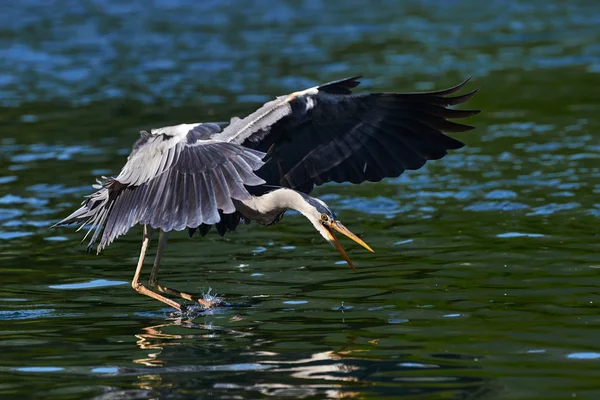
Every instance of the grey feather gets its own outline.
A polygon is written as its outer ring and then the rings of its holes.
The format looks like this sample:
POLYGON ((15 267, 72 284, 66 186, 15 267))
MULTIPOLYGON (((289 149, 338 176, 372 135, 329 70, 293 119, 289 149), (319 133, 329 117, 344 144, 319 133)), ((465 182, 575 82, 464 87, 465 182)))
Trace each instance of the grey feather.
POLYGON ((232 199, 239 200, 247 199, 250 195, 245 187, 265 183, 253 173, 262 166, 264 153, 231 143, 217 142, 210 137, 219 130, 217 125, 209 124, 209 126, 197 125, 185 131, 186 126, 162 128, 151 133, 143 132, 122 170, 116 178, 109 178, 101 182, 101 187, 82 203, 82 207, 55 225, 82 222, 94 231, 88 248, 92 247, 101 234, 98 252, 108 245, 117 237, 125 233, 135 224, 146 224, 166 231, 197 227, 203 224, 214 224, 220 221, 220 211, 226 214, 236 212, 232 199))

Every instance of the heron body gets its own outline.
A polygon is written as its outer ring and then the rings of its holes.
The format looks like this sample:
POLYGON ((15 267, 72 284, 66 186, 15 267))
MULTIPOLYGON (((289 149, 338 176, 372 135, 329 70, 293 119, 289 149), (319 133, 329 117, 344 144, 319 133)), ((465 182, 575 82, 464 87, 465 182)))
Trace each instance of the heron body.
POLYGON ((236 229, 241 221, 272 225, 280 221, 287 210, 296 210, 309 220, 318 232, 337 249, 350 266, 354 267, 335 236, 335 231, 344 234, 372 252, 370 247, 341 224, 334 213, 324 202, 309 195, 314 187, 329 182, 374 182, 422 167, 426 161, 442 158, 450 150, 462 148, 464 144, 444 133, 468 131, 473 127, 448 120, 475 115, 478 110, 458 110, 447 107, 467 102, 477 91, 454 96, 467 82, 445 90, 417 93, 375 93, 353 94, 351 90, 359 84, 357 76, 325 84, 276 98, 243 119, 233 118, 227 127, 212 123, 185 124, 142 131, 120 173, 115 177, 99 180, 94 192, 83 201, 81 207, 56 225, 82 223, 81 227, 90 226, 87 235, 92 234, 88 249, 95 245, 98 253, 136 224, 144 225, 142 249, 132 284, 135 290, 181 310, 182 305, 159 293, 176 296, 210 307, 206 300, 158 284, 157 277, 161 256, 167 241, 167 232, 187 229, 190 237, 198 231, 203 237, 213 225, 221 235, 236 229), (158 248, 149 283, 152 290, 142 284, 139 279, 153 228, 160 231, 158 248))

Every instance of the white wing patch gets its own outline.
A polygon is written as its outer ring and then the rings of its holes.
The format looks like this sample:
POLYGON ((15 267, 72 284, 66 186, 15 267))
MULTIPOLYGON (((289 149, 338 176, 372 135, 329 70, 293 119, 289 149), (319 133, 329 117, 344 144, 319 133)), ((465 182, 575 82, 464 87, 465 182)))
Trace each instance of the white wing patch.
POLYGON ((260 108, 243 119, 232 119, 230 125, 224 129, 220 137, 224 141, 241 144, 245 140, 253 134, 261 130, 268 129, 284 117, 290 114, 292 110, 290 103, 300 97, 306 97, 306 112, 315 106, 315 100, 310 96, 316 96, 319 92, 318 86, 316 86, 305 90, 292 93, 288 95, 275 97, 277 98, 266 103, 260 108))
POLYGON ((317 95, 319 92, 318 86, 316 86, 300 91, 291 93, 291 94, 287 96, 287 100, 290 101, 294 99, 295 98, 305 96, 317 95))
POLYGON ((201 123, 194 123, 190 124, 182 124, 171 126, 163 127, 155 129, 152 129, 150 133, 154 135, 165 134, 173 137, 177 137, 181 136, 182 137, 186 136, 188 132, 197 126, 201 125, 201 123))

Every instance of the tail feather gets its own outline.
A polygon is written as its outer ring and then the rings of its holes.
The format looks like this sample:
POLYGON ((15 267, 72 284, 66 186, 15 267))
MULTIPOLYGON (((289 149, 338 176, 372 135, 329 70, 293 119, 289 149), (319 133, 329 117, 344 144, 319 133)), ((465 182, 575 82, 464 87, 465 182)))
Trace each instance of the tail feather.
MULTIPOLYGON (((114 204, 120 188, 114 188, 115 179, 107 179, 104 181, 98 181, 98 184, 93 186, 97 191, 88 196, 82 203, 81 207, 65 218, 52 226, 52 228, 58 226, 76 223, 83 223, 77 230, 78 231, 89 225, 89 229, 81 242, 86 240, 90 233, 94 231, 91 239, 87 247, 87 252, 91 251, 100 234, 103 230, 106 220, 114 204)), ((103 249, 99 245, 98 252, 103 249)))
MULTIPOLYGON (((72 223, 81 222, 82 220, 82 216, 86 214, 88 210, 85 206, 82 206, 82 207, 78 209, 68 216, 62 220, 52 225, 51 228, 54 228, 58 226, 72 224, 72 223)), ((80 228, 78 230, 82 228, 80 226, 80 228)))
MULTIPOLYGON (((106 190, 105 184, 108 179, 103 175, 104 182, 98 179, 96 181, 97 183, 92 185, 93 188, 99 190, 91 195, 84 196, 87 198, 80 204, 83 206, 78 209, 62 220, 52 225, 51 228, 54 228, 58 226, 81 222, 88 218, 92 215, 90 212, 96 209, 102 202, 95 201, 99 194, 106 190)), ((77 228, 77 231, 81 230, 85 225, 85 224, 77 228)))

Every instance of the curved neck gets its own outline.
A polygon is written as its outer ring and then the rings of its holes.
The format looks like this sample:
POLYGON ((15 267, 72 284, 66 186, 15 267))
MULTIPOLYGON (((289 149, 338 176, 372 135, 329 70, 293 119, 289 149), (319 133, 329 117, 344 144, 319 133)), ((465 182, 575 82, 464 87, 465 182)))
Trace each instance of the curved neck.
POLYGON ((236 207, 246 217, 265 225, 270 225, 279 221, 286 210, 294 210, 299 212, 307 218, 315 228, 327 241, 330 236, 323 225, 320 221, 320 215, 314 206, 309 203, 310 196, 292 189, 286 188, 279 188, 260 196, 253 196, 249 199, 237 202, 236 207))
POLYGON ((260 196, 253 196, 253 203, 255 210, 262 213, 283 212, 289 210, 295 210, 308 217, 312 209, 309 203, 305 200, 304 195, 292 189, 286 188, 279 188, 260 196))
POLYGON ((236 201, 236 208, 247 217, 258 222, 269 225, 277 221, 285 211, 294 210, 299 212, 312 222, 315 211, 313 207, 307 201, 304 194, 288 188, 278 188, 263 195, 257 196, 253 196, 247 200, 236 201))

